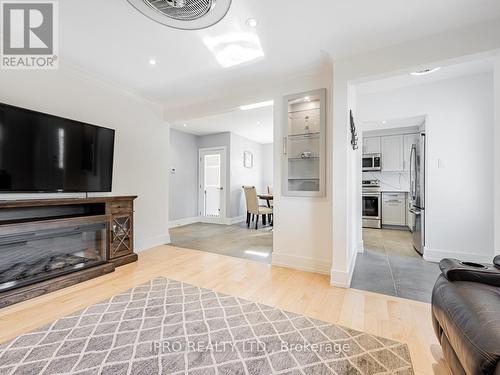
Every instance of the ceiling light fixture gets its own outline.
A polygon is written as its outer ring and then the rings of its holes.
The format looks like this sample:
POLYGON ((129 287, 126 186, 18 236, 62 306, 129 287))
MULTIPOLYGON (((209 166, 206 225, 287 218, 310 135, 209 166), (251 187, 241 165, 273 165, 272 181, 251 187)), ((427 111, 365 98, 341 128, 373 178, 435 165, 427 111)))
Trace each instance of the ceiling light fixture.
POLYGON ((202 40, 209 50, 215 55, 216 59, 221 66, 227 68, 252 61, 265 57, 264 55, 258 35, 249 32, 247 33, 232 33, 226 34, 216 37, 206 37, 202 40))
POLYGON ((150 59, 149 62, 149 64, 155 66, 157 63, 155 59, 150 59))
POLYGON ((254 109, 266 107, 271 106, 275 103, 274 102, 273 100, 268 100, 270 101, 266 101, 252 104, 240 106, 240 110, 244 111, 254 109))
POLYGON ((385 120, 381 122, 383 123, 381 124, 387 124, 387 121, 385 120))
POLYGON ((437 67, 433 68, 428 68, 423 70, 417 71, 410 73, 410 75, 415 76, 421 76, 430 74, 435 72, 441 69, 441 67, 437 67))
POLYGON ((159 23, 173 28, 185 30, 197 30, 207 28, 217 23, 225 17, 231 5, 231 0, 127 0, 131 5, 148 18, 159 23))
POLYGON ((256 28, 258 24, 257 20, 253 18, 249 18, 248 20, 247 18, 246 25, 251 28, 256 28))
POLYGON ((183 124, 183 127, 187 127, 187 124, 183 124))

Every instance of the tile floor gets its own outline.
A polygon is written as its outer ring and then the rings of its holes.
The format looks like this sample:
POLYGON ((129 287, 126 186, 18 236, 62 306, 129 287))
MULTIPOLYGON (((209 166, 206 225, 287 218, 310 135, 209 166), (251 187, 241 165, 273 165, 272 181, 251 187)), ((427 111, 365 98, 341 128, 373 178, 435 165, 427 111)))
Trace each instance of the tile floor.
POLYGON ((363 235, 365 252, 358 255, 351 287, 358 289, 426 302, 430 302, 432 289, 436 280, 440 273, 438 264, 427 262, 413 249, 410 231, 363 229, 363 235))
POLYGON ((273 236, 272 227, 268 226, 259 226, 258 231, 253 228, 248 229, 245 222, 229 226, 214 224, 198 223, 170 229, 171 245, 179 247, 210 252, 230 256, 237 257, 260 262, 270 264, 272 257, 273 236))

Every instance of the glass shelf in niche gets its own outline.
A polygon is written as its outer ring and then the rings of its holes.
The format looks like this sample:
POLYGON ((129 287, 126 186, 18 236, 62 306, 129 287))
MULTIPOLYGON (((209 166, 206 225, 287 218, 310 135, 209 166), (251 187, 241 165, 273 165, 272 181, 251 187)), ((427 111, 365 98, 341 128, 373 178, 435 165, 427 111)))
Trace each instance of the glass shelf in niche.
POLYGON ((311 192, 315 192, 319 191, 320 187, 320 180, 318 179, 289 179, 288 182, 288 188, 291 190, 296 191, 311 192))
POLYGON ((289 136, 289 140, 293 141, 294 140, 301 140, 315 138, 319 138, 321 134, 320 132, 313 132, 315 133, 310 133, 294 134, 290 134, 289 136))
POLYGON ((316 197, 323 196, 325 192, 325 173, 324 168, 325 146, 326 111, 325 113, 326 89, 321 89, 290 95, 284 98, 286 103, 283 126, 284 141, 283 148, 283 195, 288 196, 307 196, 316 197))

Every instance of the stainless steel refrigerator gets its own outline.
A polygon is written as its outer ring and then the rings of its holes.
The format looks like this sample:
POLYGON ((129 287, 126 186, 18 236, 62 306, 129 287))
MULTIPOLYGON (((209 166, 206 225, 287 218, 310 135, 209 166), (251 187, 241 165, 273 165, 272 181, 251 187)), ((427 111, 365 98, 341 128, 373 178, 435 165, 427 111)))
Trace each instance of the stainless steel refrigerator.
POLYGON ((423 251, 425 243, 425 161, 426 137, 425 133, 421 133, 418 143, 412 145, 410 157, 410 213, 413 217, 412 235, 413 237, 413 246, 417 252, 423 255, 423 251))

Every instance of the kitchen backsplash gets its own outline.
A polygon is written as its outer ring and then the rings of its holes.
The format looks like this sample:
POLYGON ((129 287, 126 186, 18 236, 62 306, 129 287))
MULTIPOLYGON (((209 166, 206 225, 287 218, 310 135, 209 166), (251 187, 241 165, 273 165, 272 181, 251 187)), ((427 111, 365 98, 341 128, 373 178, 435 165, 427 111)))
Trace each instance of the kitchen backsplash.
POLYGON ((409 173, 405 172, 401 173, 397 173, 391 172, 392 173, 384 172, 363 172, 363 180, 372 180, 377 179, 381 181, 381 187, 382 191, 402 191, 409 192, 409 173))

